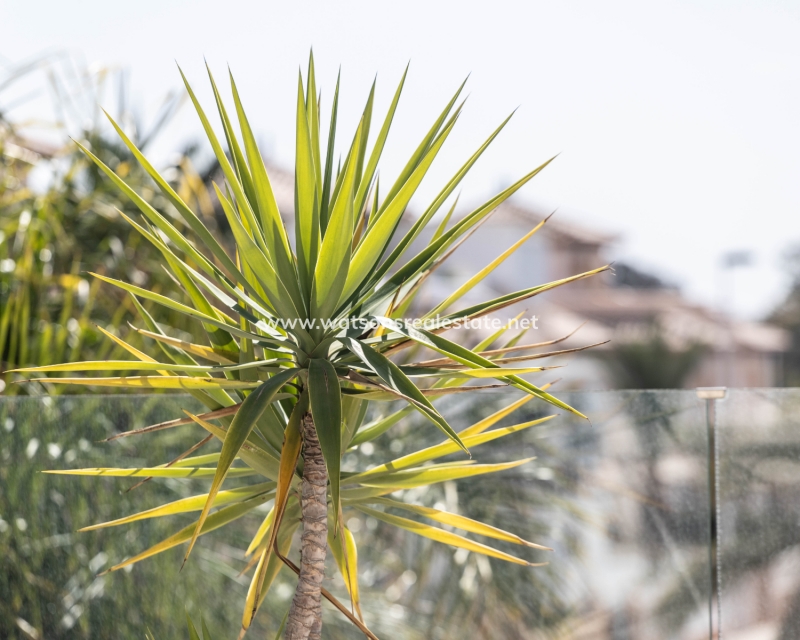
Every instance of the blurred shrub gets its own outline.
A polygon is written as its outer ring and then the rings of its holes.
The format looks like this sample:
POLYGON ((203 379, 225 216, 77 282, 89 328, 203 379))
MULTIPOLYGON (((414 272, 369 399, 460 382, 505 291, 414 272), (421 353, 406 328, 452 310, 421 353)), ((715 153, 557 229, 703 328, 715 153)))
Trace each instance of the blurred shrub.
POLYGON ((695 342, 691 342, 678 346, 671 344, 662 328, 653 323, 647 330, 624 341, 617 342, 603 359, 615 389, 679 389, 684 387, 688 378, 699 364, 708 349, 705 345, 695 342))
MULTIPOLYGON (((142 339, 127 327, 126 321, 133 308, 130 300, 110 287, 103 287, 87 273, 95 272, 126 280, 159 292, 169 279, 161 267, 158 252, 134 231, 118 212, 133 213, 134 208, 78 150, 67 134, 83 139, 100 159, 126 178, 133 187, 161 211, 173 211, 123 145, 105 133, 104 117, 96 113, 103 87, 116 81, 120 89, 119 118, 130 125, 130 134, 143 150, 155 142, 180 105, 179 96, 168 97, 151 127, 135 126, 135 118, 127 112, 124 97, 127 83, 123 75, 105 71, 85 72, 79 76, 60 74, 56 61, 44 60, 39 64, 11 71, 0 83, 0 372, 20 366, 48 364, 74 360, 98 360, 124 357, 118 346, 99 332, 94 322, 137 346, 142 339), (29 129, 3 112, 3 99, 15 82, 44 70, 55 93, 56 111, 79 111, 71 117, 48 123, 57 141, 44 144, 25 134, 29 129), (69 124, 72 119, 80 122, 77 128, 69 124)), ((208 217, 209 226, 214 227, 213 207, 201 176, 194 170, 188 152, 180 155, 166 173, 181 196, 208 217)), ((191 336, 194 328, 178 315, 161 308, 148 308, 157 320, 191 336)), ((12 385, 12 374, 0 374, 0 394, 43 393, 44 387, 12 385)), ((58 387, 47 387, 46 393, 59 393, 58 387)), ((182 225, 177 214, 172 222, 182 225)))
POLYGON ((790 286, 785 298, 773 310, 768 317, 768 321, 789 331, 791 338, 790 347, 783 357, 783 386, 800 386, 800 246, 795 245, 789 248, 783 256, 783 265, 785 273, 790 279, 790 286))

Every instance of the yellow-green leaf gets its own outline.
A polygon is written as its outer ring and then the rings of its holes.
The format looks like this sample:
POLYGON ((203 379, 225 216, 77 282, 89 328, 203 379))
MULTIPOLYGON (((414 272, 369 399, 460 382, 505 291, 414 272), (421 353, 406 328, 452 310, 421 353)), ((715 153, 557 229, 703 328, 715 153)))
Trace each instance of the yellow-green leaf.
POLYGON ((462 297, 493 271, 538 231, 541 229, 549 218, 545 218, 529 232, 519 239, 515 243, 454 291, 448 297, 426 314, 426 317, 432 317, 448 307, 462 297))
POLYGON ((399 367, 385 356, 361 341, 350 338, 340 338, 346 347, 374 372, 389 389, 405 399, 421 413, 430 420, 468 453, 458 436, 444 418, 433 406, 422 391, 405 375, 399 367))
MULTIPOLYGON (((472 368, 502 368, 490 360, 489 360, 460 345, 432 332, 410 326, 403 322, 377 316, 377 321, 391 330, 406 336, 417 342, 438 352, 445 356, 472 368)), ((510 384, 553 405, 576 415, 587 420, 584 414, 527 381, 514 375, 509 375, 502 378, 510 384)))
MULTIPOLYGON (((161 517, 201 510, 207 499, 207 493, 179 500, 118 519, 81 528, 80 532, 127 524, 141 520, 161 517)), ((258 484, 220 492, 214 502, 214 506, 219 506, 248 499, 254 496, 273 491, 276 485, 270 482, 258 484)))
MULTIPOLYGON (((91 468, 68 470, 46 470, 42 473, 62 475, 96 476, 119 477, 139 477, 146 476, 180 478, 200 478, 213 477, 216 471, 214 467, 152 467, 150 468, 91 468)), ((241 477, 254 475, 254 471, 249 468, 237 468, 229 468, 230 477, 241 477)))
POLYGON ((343 483, 347 485, 357 483, 367 486, 378 487, 412 488, 452 480, 472 477, 485 474, 498 472, 516 467, 535 459, 528 458, 511 462, 494 464, 452 464, 434 465, 427 467, 385 472, 369 476, 364 475, 348 477, 343 483))
POLYGON ((357 615, 361 618, 360 602, 358 582, 358 555, 357 548, 353 534, 344 524, 340 529, 340 535, 335 535, 334 530, 329 527, 328 534, 328 545, 331 550, 340 573, 342 576, 357 615))
MULTIPOLYGON (((267 559, 264 554, 267 548, 263 548, 260 560, 264 559, 264 566, 259 566, 255 573, 247 594, 242 621, 242 628, 245 632, 249 627, 271 586, 284 564, 275 553, 271 553, 267 559)), ((277 539, 277 546, 284 557, 289 551, 293 536, 300 523, 299 505, 296 500, 287 509, 287 518, 280 528, 277 539)))
MULTIPOLYGON (((350 477, 350 482, 361 482, 362 478, 380 473, 400 470, 415 467, 431 460, 455 453, 460 450, 456 444, 449 440, 442 443, 409 454, 350 477)), ((472 448, 543 423, 556 417, 552 415, 538 419, 519 424, 465 437, 462 436, 462 440, 467 447, 472 448)))
POLYGON ((458 433, 462 438, 472 436, 483 432, 530 401, 534 397, 526 395, 503 408, 458 433))
POLYGON ((535 564, 456 534, 411 520, 385 513, 359 505, 356 508, 368 515, 386 523, 439 542, 517 564, 529 566, 542 566, 542 563, 535 564))
POLYGON ((340 384, 335 370, 330 361, 319 359, 312 359, 309 366, 308 385, 310 407, 329 477, 331 490, 333 515, 333 527, 336 528, 340 509, 339 494, 340 483, 342 416, 340 384))
MULTIPOLYGON (((353 228, 353 194, 356 178, 356 161, 355 154, 351 153, 345 171, 345 175, 342 186, 333 205, 315 269, 311 298, 311 315, 315 318, 328 318, 338 306, 338 302, 346 281, 349 268, 353 228)), ((360 144, 363 123, 360 123, 356 133, 354 148, 360 144)))
POLYGON ((369 229, 353 256, 342 296, 342 301, 348 299, 369 275, 383 252, 411 198, 424 177, 452 129, 454 122, 453 120, 432 145, 407 181, 384 209, 380 212, 380 216, 377 220, 369 229))
POLYGON ((234 417, 226 434, 216 472, 209 491, 207 502, 198 521, 195 531, 184 559, 184 564, 189 556, 196 540, 202 529, 202 525, 225 478, 228 474, 232 463, 238 455, 254 426, 268 405, 273 401, 275 396, 285 384, 297 376, 297 370, 290 370, 277 374, 263 383, 244 400, 241 407, 234 417))
POLYGON ((275 510, 273 506, 263 520, 250 543, 245 553, 246 557, 250 555, 259 547, 270 530, 275 514, 275 510))
MULTIPOLYGON (((279 475, 279 460, 268 451, 257 444, 251 434, 240 450, 239 457, 249 466, 262 475, 276 482, 279 475)), ((188 412, 185 412, 189 418, 214 435, 219 440, 224 442, 226 435, 226 430, 188 412)))
MULTIPOLYGON (((227 524, 241 517, 270 499, 270 495, 264 494, 246 501, 223 508, 208 516, 199 527, 199 535, 203 535, 227 524)), ((171 536, 151 547, 145 551, 114 566, 106 572, 115 571, 136 563, 147 558, 151 557, 185 542, 193 538, 194 531, 198 528, 198 524, 190 524, 171 536)))
POLYGON ((443 524, 472 533, 512 543, 542 550, 553 550, 548 547, 527 541, 516 535, 484 523, 459 515, 424 506, 408 504, 388 498, 377 498, 369 502, 387 507, 409 511, 443 524))
POLYGON ((183 389, 187 390, 206 389, 253 389, 259 385, 259 381, 242 381, 219 378, 204 378, 177 376, 132 376, 128 377, 82 378, 36 378, 32 380, 46 381, 57 384, 63 384, 93 386, 118 387, 145 389, 183 389))
MULTIPOLYGON (((276 493, 275 512, 268 542, 265 552, 267 562, 270 555, 283 519, 284 514, 289 497, 289 492, 296 479, 297 464, 303 445, 302 430, 302 423, 303 417, 308 410, 308 395, 304 391, 298 400, 288 421, 284 434, 284 440, 281 452, 279 475, 276 493)), ((262 563, 265 567, 267 563, 262 563)))
POLYGON ((501 379, 505 376, 514 375, 524 375, 530 373, 539 372, 557 367, 535 367, 513 368, 485 368, 463 369, 443 369, 420 367, 400 367, 404 372, 411 377, 460 378, 470 378, 485 379, 490 378, 501 379))
POLYGON ((296 126, 295 199, 295 226, 297 262, 300 281, 305 295, 309 296, 320 244, 319 207, 318 200, 320 196, 320 191, 316 183, 316 172, 311 145, 311 138, 301 76, 298 80, 296 126))

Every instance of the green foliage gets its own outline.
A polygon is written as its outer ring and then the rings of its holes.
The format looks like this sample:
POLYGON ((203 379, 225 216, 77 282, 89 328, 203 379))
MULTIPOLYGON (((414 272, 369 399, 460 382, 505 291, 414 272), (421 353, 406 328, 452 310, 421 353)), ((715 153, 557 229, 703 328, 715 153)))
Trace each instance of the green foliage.
MULTIPOLYGON (((161 254, 127 223, 122 214, 132 215, 137 209, 67 137, 71 132, 63 122, 49 124, 58 133, 56 143, 33 142, 25 136, 25 128, 0 112, 0 370, 84 359, 119 359, 125 349, 103 337, 96 324, 140 347, 144 341, 126 326, 137 310, 127 296, 110 290, 101 291, 98 281, 93 281, 86 272, 95 272, 129 280, 156 292, 171 290, 173 282, 161 267, 161 254), (51 175, 41 193, 29 187, 33 173, 51 175)), ((82 112, 80 136, 100 161, 111 167, 137 191, 172 218, 176 215, 167 199, 154 191, 148 176, 128 148, 117 139, 106 136, 100 121, 82 112)), ((214 225, 212 207, 202 181, 185 155, 172 169, 174 188, 199 208, 208 223, 214 225)), ((61 77, 72 95, 56 100, 59 108, 81 102, 80 98, 98 95, 114 78, 101 73, 71 81, 61 77)), ((179 102, 173 99, 166 104, 161 117, 149 128, 139 126, 136 138, 144 149, 154 142, 179 102)), ((147 303, 155 317, 186 337, 201 335, 191 323, 185 322, 182 316, 147 303)), ((12 383, 13 374, 0 379, 0 391, 10 395, 27 389, 12 383)), ((26 388, 32 393, 59 393, 59 386, 43 383, 26 388)), ((131 116, 122 105, 122 118, 130 122, 131 116)), ((17 77, 10 73, 5 89, 24 72, 17 77)))
MULTIPOLYGON (((135 482, 116 478, 105 479, 55 476, 41 473, 55 464, 71 469, 80 463, 99 466, 111 456, 116 463, 144 461, 150 456, 170 460, 184 449, 187 435, 174 430, 149 441, 124 440, 108 447, 96 443, 114 434, 117 428, 134 428, 167 419, 187 401, 164 395, 114 398, 94 396, 45 398, 0 398, 0 432, 1 436, 0 495, 0 638, 30 638, 21 630, 29 625, 43 638, 55 640, 93 640, 97 638, 142 638, 146 627, 162 638, 185 638, 185 624, 175 612, 186 603, 195 615, 206 599, 219 600, 232 592, 244 594, 244 587, 231 581, 230 575, 218 567, 224 566, 225 550, 204 544, 202 551, 203 562, 193 564, 180 575, 166 581, 159 563, 144 563, 136 572, 101 575, 115 560, 135 554, 144 545, 157 542, 192 520, 177 511, 169 518, 149 518, 129 525, 127 537, 111 529, 82 533, 77 530, 97 518, 112 521, 154 505, 188 499, 200 489, 202 481, 150 482, 147 491, 125 491, 135 482)), ((205 612, 212 629, 224 629, 237 623, 234 610, 215 608, 205 612)), ((228 530, 228 544, 246 543, 246 532, 238 528, 228 530)), ((164 561, 179 566, 180 550, 165 551, 164 561)))
POLYGON ((783 265, 785 273, 790 279, 790 286, 785 298, 773 310, 768 317, 768 321, 781 327, 789 332, 791 340, 788 350, 783 356, 782 385, 787 386, 800 386, 800 247, 794 246, 787 251, 783 258, 783 265))
POLYGON ((602 362, 606 364, 616 389, 679 389, 684 387, 687 379, 699 364, 707 349, 703 344, 692 343, 681 349, 674 348, 667 342, 661 329, 654 327, 648 336, 639 340, 616 344, 602 362))
MULTIPOLYGON (((305 84, 299 80, 297 98, 294 241, 291 247, 260 153, 231 78, 235 109, 229 112, 209 71, 227 151, 187 81, 186 87, 218 162, 224 183, 214 188, 236 243, 231 255, 193 209, 144 158, 134 141, 122 136, 123 143, 157 185, 161 195, 149 194, 84 144, 86 155, 144 214, 133 226, 166 260, 175 284, 164 290, 97 274, 119 292, 164 308, 195 328, 193 340, 170 340, 140 307, 149 337, 170 348, 162 351, 115 341, 137 359, 126 363, 93 361, 19 369, 15 373, 33 373, 39 383, 85 384, 123 388, 185 388, 209 409, 206 413, 172 421, 167 427, 194 422, 223 443, 215 470, 205 465, 209 459, 190 450, 171 474, 214 475, 195 522, 152 548, 111 568, 112 572, 188 540, 187 558, 199 536, 236 520, 276 496, 273 512, 250 546, 255 570, 243 613, 242 632, 246 631, 280 567, 272 551, 290 542, 300 514, 295 488, 302 472, 296 442, 286 435, 295 407, 307 391, 330 480, 329 529, 341 536, 341 510, 366 512, 387 523, 458 548, 528 566, 538 565, 528 558, 532 544, 513 534, 439 510, 421 512, 402 506, 405 516, 387 512, 398 506, 385 498, 396 491, 501 472, 526 463, 525 459, 478 465, 465 454, 493 438, 478 437, 518 405, 457 433, 430 400, 441 394, 477 391, 468 381, 488 377, 581 418, 582 414, 520 376, 542 368, 505 369, 503 353, 486 352, 498 335, 472 350, 440 335, 454 322, 489 314, 558 286, 603 271, 606 267, 452 311, 453 298, 434 308, 449 313, 442 318, 429 318, 424 330, 403 319, 398 309, 419 291, 419 285, 459 240, 545 167, 545 163, 444 230, 416 255, 409 257, 414 239, 442 208, 497 132, 458 170, 405 235, 397 233, 402 216, 460 116, 459 87, 381 200, 377 187, 377 170, 403 81, 373 145, 369 145, 372 116, 372 92, 339 171, 334 173, 331 146, 338 135, 334 108, 325 167, 321 166, 320 107, 312 58, 305 84), (441 446, 410 461, 388 460, 380 472, 341 473, 340 457, 384 432, 363 424, 367 402, 401 399, 445 435, 441 446), (237 459, 277 487, 220 507, 222 485, 237 459), (123 370, 147 375, 91 378, 41 378, 42 374, 104 371, 109 374, 123 370), (514 543, 520 550, 510 554, 444 527, 514 543), (401 357, 416 345, 435 351, 441 359, 431 362, 404 362, 401 357), (372 429, 370 437, 359 436, 362 429, 372 429), (457 459, 442 460, 458 450, 457 459)), ((340 562, 355 602, 354 561, 340 562)), ((543 345, 514 345, 514 349, 540 359, 548 354, 530 352, 543 345)), ((501 262, 499 258, 468 283, 472 288, 501 262)), ((373 637, 345 606, 335 603, 368 637, 373 637)), ((99 476, 126 472, 87 468, 82 473, 99 476)), ((509 429, 491 436, 508 437, 518 429, 509 429)))

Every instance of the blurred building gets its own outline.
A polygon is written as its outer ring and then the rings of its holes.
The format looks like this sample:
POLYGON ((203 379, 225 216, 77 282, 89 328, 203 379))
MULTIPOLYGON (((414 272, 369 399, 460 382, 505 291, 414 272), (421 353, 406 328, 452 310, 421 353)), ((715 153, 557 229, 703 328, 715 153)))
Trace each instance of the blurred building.
MULTIPOLYGON (((581 327, 579 331, 557 348, 565 348, 610 341, 590 353, 571 357, 565 383, 574 388, 595 388, 675 386, 688 388, 699 386, 760 387, 782 386, 782 358, 791 340, 785 330, 763 323, 739 321, 685 299, 677 288, 656 277, 625 265, 615 265, 615 270, 544 293, 502 313, 509 318, 525 310, 538 318, 537 328, 526 342, 540 342, 562 337, 581 327), (656 370, 669 365, 665 360, 692 352, 697 353, 684 375, 653 377, 644 372, 623 383, 613 375, 613 362, 623 345, 644 345, 641 358, 656 370), (666 354, 644 348, 656 339, 667 346, 666 354)), ((613 259, 613 247, 619 237, 562 219, 558 214, 458 304, 463 306, 542 283, 568 277, 606 264, 613 259)), ((426 310, 446 298, 452 291, 522 237, 551 212, 511 201, 503 205, 439 268, 420 293, 419 308, 426 310)), ((294 198, 293 174, 272 166, 269 170, 277 201, 293 236, 291 227, 294 198)), ((427 245, 432 229, 421 235, 408 251, 408 258, 427 245)), ((408 214, 400 226, 409 227, 408 214)))
MULTIPOLYGON (((695 365, 678 386, 688 387, 703 386, 764 387, 781 386, 782 355, 789 346, 789 336, 783 329, 763 323, 737 321, 685 299, 677 288, 654 276, 624 265, 615 265, 615 270, 547 292, 520 305, 539 318, 535 342, 559 338, 583 326, 565 345, 572 346, 611 341, 594 351, 598 358, 593 360, 581 355, 571 364, 568 379, 585 388, 617 387, 602 361, 612 357, 621 345, 648 344, 657 338, 665 343, 671 352, 678 354, 694 350, 699 354, 695 365)), ((485 299, 584 272, 605 264, 613 257, 612 248, 618 237, 560 219, 557 214, 472 293, 474 300, 485 299)), ((527 233, 549 213, 513 202, 501 206, 476 235, 465 242, 441 268, 426 295, 426 304, 435 303, 527 233)), ((521 312, 523 308, 509 308, 509 316, 521 312)))

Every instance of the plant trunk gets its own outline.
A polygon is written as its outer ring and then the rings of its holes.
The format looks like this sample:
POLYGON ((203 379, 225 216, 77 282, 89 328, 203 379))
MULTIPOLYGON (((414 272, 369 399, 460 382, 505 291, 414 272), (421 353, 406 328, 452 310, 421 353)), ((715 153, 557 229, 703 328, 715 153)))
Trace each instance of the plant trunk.
POLYGON ((304 441, 303 448, 304 471, 301 487, 301 497, 303 532, 301 538, 301 569, 295 593, 289 613, 285 635, 285 640, 320 640, 322 624, 321 589, 324 576, 324 566, 327 549, 327 472, 313 419, 310 413, 305 413, 302 423, 304 441))

